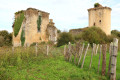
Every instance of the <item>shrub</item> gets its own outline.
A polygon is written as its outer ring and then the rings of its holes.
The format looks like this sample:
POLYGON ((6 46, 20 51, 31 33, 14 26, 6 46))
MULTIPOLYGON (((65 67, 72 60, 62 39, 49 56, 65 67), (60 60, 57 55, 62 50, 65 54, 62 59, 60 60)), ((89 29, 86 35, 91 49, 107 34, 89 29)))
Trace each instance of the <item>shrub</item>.
POLYGON ((35 42, 30 45, 31 46, 35 46, 36 44, 36 42, 35 42))
POLYGON ((52 45, 54 45, 54 42, 52 41, 48 41, 47 44, 52 45))
POLYGON ((98 7, 99 5, 99 3, 95 3, 94 6, 94 7, 98 7))
POLYGON ((74 35, 75 42, 76 41, 82 40, 82 33, 78 33, 80 34, 74 35))
POLYGON ((61 30, 57 30, 57 33, 61 33, 61 30))
POLYGON ((1 48, 4 44, 4 37, 2 36, 0 36, 0 46, 1 48))
POLYGON ((8 31, 4 30, 2 31, 0 31, 0 37, 1 35, 4 39, 2 43, 3 45, 8 46, 12 45, 12 33, 8 33, 8 31))
POLYGON ((112 30, 111 33, 112 35, 116 35, 116 36, 120 37, 120 31, 116 30, 112 30))
POLYGON ((73 43, 74 42, 74 38, 73 37, 70 33, 64 32, 60 33, 60 36, 59 36, 57 45, 58 47, 64 45, 64 44, 68 44, 68 42, 72 42, 73 43))
POLYGON ((99 43, 105 43, 107 40, 107 36, 106 35, 100 28, 96 27, 92 27, 90 28, 89 28, 83 32, 83 36, 82 34, 84 40, 89 42, 90 44, 94 43, 98 44, 99 43))
POLYGON ((22 23, 24 19, 24 12, 21 12, 20 14, 20 18, 19 16, 16 20, 15 18, 14 27, 14 36, 16 37, 18 34, 21 27, 22 23))

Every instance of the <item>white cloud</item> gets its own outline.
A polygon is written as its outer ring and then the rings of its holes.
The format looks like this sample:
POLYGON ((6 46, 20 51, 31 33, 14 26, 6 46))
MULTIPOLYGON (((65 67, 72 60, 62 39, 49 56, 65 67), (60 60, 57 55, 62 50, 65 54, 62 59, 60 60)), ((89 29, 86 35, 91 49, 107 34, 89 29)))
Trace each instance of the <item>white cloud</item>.
POLYGON ((39 9, 50 13, 50 19, 51 17, 54 21, 57 28, 63 30, 68 30, 74 28, 80 28, 88 26, 88 13, 87 9, 90 8, 92 8, 95 2, 99 2, 100 3, 104 5, 102 6, 108 6, 112 7, 112 29, 118 29, 120 30, 118 27, 120 24, 118 21, 119 21, 120 13, 120 4, 114 0, 12 0, 8 1, 4 0, 0 0, 1 4, 0 2, 0 30, 5 29, 11 32, 12 30, 12 26, 11 28, 13 21, 14 13, 19 10, 24 10, 28 8, 29 7, 31 7, 39 9), (113 4, 115 5, 112 5, 113 4))

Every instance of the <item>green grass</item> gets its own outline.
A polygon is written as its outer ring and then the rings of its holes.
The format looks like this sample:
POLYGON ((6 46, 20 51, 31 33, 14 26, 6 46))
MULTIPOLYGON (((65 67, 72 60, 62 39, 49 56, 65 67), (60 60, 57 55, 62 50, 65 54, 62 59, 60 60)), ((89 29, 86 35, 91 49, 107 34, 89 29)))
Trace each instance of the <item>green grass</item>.
POLYGON ((24 12, 21 12, 20 14, 20 18, 19 16, 16 20, 15 18, 14 29, 14 36, 16 37, 18 34, 21 27, 22 23, 24 19, 24 12))
MULTIPOLYGON (((12 53, 11 48, 5 49, 3 53, 1 53, 2 49, 0 49, 0 54, 1 52, 0 59, 0 80, 109 80, 109 78, 106 74, 106 76, 101 76, 101 69, 102 65, 100 68, 100 72, 98 73, 97 74, 98 61, 99 55, 93 56, 92 66, 90 70, 88 69, 89 67, 90 60, 91 56, 89 52, 87 55, 85 61, 84 68, 82 69, 80 68, 81 62, 79 66, 77 66, 72 62, 65 61, 64 56, 60 53, 63 53, 63 48, 60 48, 52 47, 50 53, 49 51, 49 56, 47 56, 45 50, 45 46, 39 46, 38 51, 38 55, 36 58, 35 53, 35 47, 31 47, 26 49, 19 47, 21 48, 16 48, 14 53, 12 53)), ((120 67, 119 69, 120 63, 120 51, 117 57, 117 80, 119 80, 120 78, 120 67)), ((107 73, 108 65, 109 55, 107 52, 107 59, 106 57, 107 62, 106 71, 107 73)), ((101 65, 102 63, 102 58, 101 60, 101 65)))

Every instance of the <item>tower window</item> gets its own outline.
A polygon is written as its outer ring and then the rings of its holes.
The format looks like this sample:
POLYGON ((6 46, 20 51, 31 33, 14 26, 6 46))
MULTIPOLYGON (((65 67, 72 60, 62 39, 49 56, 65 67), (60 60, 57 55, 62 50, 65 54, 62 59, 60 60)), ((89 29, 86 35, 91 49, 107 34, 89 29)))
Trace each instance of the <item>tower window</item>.
POLYGON ((99 20, 99 23, 101 23, 101 20, 99 20))

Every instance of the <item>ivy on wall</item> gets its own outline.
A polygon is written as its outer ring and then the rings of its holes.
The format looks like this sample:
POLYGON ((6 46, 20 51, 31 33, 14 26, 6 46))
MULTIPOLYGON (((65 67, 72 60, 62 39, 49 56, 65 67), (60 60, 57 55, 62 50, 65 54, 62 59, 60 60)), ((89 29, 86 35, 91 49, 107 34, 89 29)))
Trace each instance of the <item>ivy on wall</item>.
POLYGON ((41 16, 39 14, 37 22, 37 28, 39 32, 41 29, 41 16))
POLYGON ((25 38, 25 32, 26 31, 22 30, 21 37, 21 45, 24 46, 25 38))
POLYGON ((14 36, 16 37, 18 34, 21 26, 24 19, 24 12, 21 12, 20 14, 20 18, 19 16, 16 20, 15 18, 14 29, 14 36))

